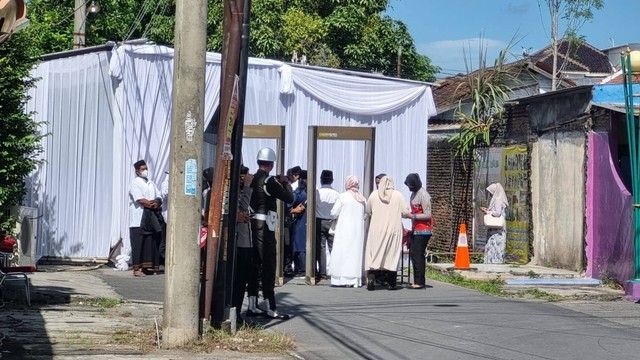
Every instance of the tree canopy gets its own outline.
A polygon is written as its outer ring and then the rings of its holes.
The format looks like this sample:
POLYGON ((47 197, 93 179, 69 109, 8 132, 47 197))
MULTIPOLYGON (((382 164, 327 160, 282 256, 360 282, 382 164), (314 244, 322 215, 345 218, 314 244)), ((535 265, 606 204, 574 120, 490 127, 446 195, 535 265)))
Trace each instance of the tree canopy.
POLYGON ((30 77, 30 71, 35 62, 30 46, 30 39, 23 33, 17 33, 0 45, 0 130, 0 183, 0 232, 12 229, 16 219, 9 218, 9 207, 20 204, 26 192, 24 179, 35 169, 38 163, 37 156, 41 150, 38 124, 33 119, 31 115, 24 112, 27 99, 26 91, 34 85, 35 79, 30 77))
MULTIPOLYGON (((434 81, 439 68, 432 65, 429 58, 417 52, 413 39, 404 23, 382 14, 389 4, 389 0, 253 0, 251 12, 251 56, 284 60, 290 60, 295 51, 300 56, 305 55, 311 65, 335 67, 357 70, 378 72, 391 76, 397 76, 398 53, 401 54, 400 75, 404 78, 426 81, 434 81)), ((106 42, 145 38, 160 44, 173 45, 175 16, 175 0, 99 0, 101 11, 96 14, 89 14, 86 25, 86 46, 99 45, 106 42)), ((31 0, 28 6, 31 25, 25 30, 33 39, 39 52, 43 54, 71 49, 73 45, 73 22, 74 0, 31 0)), ((208 29, 207 48, 212 51, 222 51, 223 0, 208 0, 208 29)))
MULTIPOLYGON (((553 56, 552 83, 552 90, 556 90, 558 82, 558 73, 566 66, 566 60, 569 56, 565 57, 565 63, 558 65, 558 45, 560 39, 565 38, 569 40, 571 44, 582 40, 582 36, 579 35, 580 28, 587 22, 593 20, 593 11, 602 9, 604 6, 604 0, 538 0, 541 13, 544 5, 548 11, 550 24, 549 23, 550 40, 552 47, 553 56), (564 32, 560 34, 560 19, 564 20, 565 26, 564 32)), ((567 54, 568 56, 572 46, 567 47, 567 54)))

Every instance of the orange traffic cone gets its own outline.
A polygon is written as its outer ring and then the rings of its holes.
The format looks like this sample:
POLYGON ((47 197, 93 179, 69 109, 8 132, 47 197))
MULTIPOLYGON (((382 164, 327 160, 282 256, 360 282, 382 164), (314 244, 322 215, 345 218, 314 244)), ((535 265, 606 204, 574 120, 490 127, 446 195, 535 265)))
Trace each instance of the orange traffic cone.
POLYGON ((470 257, 467 238, 466 229, 466 224, 462 223, 464 224, 460 224, 459 232, 459 236, 457 246, 454 267, 454 269, 463 270, 470 270, 470 257))

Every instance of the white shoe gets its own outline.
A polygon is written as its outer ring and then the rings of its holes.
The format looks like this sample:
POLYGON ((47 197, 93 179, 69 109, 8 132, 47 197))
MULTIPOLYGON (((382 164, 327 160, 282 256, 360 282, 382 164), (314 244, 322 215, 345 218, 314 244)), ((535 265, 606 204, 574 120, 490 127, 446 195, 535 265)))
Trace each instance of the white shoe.
POLYGON ((273 310, 269 309, 268 311, 264 313, 265 316, 274 319, 282 319, 284 320, 289 319, 290 316, 286 314, 281 314, 276 311, 278 310, 273 310))

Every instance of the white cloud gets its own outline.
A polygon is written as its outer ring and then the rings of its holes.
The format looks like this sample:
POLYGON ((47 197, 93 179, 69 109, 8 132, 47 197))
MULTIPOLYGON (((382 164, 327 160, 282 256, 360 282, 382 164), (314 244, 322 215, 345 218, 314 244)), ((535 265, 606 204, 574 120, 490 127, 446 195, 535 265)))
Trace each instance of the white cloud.
POLYGON ((478 68, 478 62, 480 43, 487 53, 486 60, 488 66, 491 66, 501 50, 503 50, 509 43, 501 40, 476 37, 457 40, 443 40, 417 45, 418 52, 429 57, 434 65, 441 67, 443 74, 448 74, 462 72, 466 72, 465 62, 465 58, 470 61, 473 69, 478 68), (463 52, 466 52, 466 56, 463 52))
POLYGON ((506 8, 507 13, 509 13, 519 15, 528 14, 531 8, 531 4, 530 2, 527 2, 523 3, 509 3, 506 8))

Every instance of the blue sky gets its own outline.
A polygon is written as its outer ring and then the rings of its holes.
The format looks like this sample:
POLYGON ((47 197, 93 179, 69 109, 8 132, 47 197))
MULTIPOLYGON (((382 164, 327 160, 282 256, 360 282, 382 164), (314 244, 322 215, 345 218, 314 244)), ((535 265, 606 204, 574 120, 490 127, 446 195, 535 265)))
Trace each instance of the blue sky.
MULTIPOLYGON (((544 9, 544 1, 541 0, 542 8, 538 7, 538 0, 389 0, 390 7, 386 14, 405 23, 414 39, 418 52, 431 58, 432 63, 442 68, 442 77, 466 71, 463 53, 463 46, 471 49, 471 59, 475 68, 477 64, 479 37, 482 33, 487 50, 487 63, 492 64, 500 50, 504 48, 517 31, 520 40, 511 50, 519 56, 524 48, 532 48, 533 53, 549 44, 548 10, 544 9)), ((637 18, 640 13, 640 0, 604 0, 604 9, 594 12, 594 19, 581 27, 580 34, 586 36, 586 41, 597 48, 602 49, 629 43, 640 43, 640 26, 637 18)))

